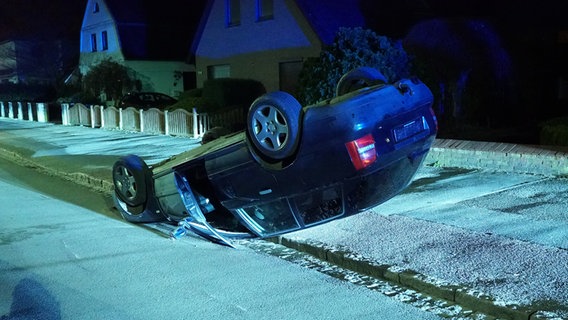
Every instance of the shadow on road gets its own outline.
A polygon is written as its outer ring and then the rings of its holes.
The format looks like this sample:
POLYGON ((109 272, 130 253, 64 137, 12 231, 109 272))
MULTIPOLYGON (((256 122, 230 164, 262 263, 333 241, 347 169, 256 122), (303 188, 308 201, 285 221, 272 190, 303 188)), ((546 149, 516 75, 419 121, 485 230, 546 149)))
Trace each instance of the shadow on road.
POLYGON ((53 295, 40 283, 32 279, 24 278, 15 286, 12 296, 12 301, 10 313, 1 317, 0 318, 2 320, 31 319, 56 320, 61 318, 61 312, 59 303, 53 295))

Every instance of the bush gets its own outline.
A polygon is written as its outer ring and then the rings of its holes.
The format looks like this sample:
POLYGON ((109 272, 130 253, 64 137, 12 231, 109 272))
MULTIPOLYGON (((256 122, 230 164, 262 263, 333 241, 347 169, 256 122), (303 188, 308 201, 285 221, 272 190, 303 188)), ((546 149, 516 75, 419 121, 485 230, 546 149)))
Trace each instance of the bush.
POLYGON ((333 44, 322 51, 318 59, 309 59, 304 63, 299 80, 299 99, 303 105, 310 105, 334 96, 336 84, 342 75, 355 68, 364 66, 373 67, 381 71, 390 83, 409 76, 411 66, 409 57, 404 50, 400 41, 394 41, 384 36, 380 36, 370 30, 359 28, 341 28, 338 33, 333 44))
POLYGON ((194 89, 182 92, 178 98, 178 102, 177 102, 166 109, 170 110, 183 109, 190 112, 195 108, 196 108, 198 112, 206 112, 206 110, 211 109, 212 103, 202 96, 203 92, 203 89, 199 88, 194 89))
POLYGON ((221 79, 212 79, 205 82, 203 88, 198 88, 186 91, 180 95, 177 103, 168 107, 168 110, 183 109, 191 112, 195 107, 199 113, 208 113, 213 118, 213 125, 223 127, 231 131, 236 131, 244 129, 244 121, 249 107, 255 99, 266 92, 265 88, 259 81, 248 79, 239 79, 223 78, 221 79), (232 114, 228 118, 226 114, 232 114))
POLYGON ((179 98, 181 99, 183 97, 202 97, 203 95, 203 89, 201 88, 196 88, 189 90, 182 93, 179 98))
POLYGON ((265 87, 258 81, 250 79, 242 79, 223 78, 219 79, 213 79, 207 80, 204 84, 202 97, 207 101, 211 102, 211 105, 206 112, 215 112, 226 109, 227 107, 242 108, 247 109, 254 100, 266 92, 265 87))
POLYGON ((92 68, 83 78, 83 83, 86 93, 96 96, 100 96, 102 93, 106 94, 107 100, 119 100, 123 93, 137 89, 138 83, 130 70, 126 67, 116 62, 109 60, 104 60, 92 68))
POLYGON ((58 104, 59 103, 78 103, 96 105, 102 105, 103 103, 99 98, 87 92, 77 92, 72 94, 63 96, 57 99, 58 104))
POLYGON ((199 112, 206 112, 206 110, 211 109, 211 102, 202 97, 181 97, 180 95, 180 99, 176 103, 172 105, 167 107, 167 110, 171 110, 170 111, 178 109, 183 109, 190 112, 195 108, 199 112))
POLYGON ((4 83, 0 85, 0 101, 19 101, 42 102, 49 102, 54 100, 56 96, 56 92, 54 86, 35 84, 22 84, 4 83))
POLYGON ((540 145, 547 145, 568 146, 568 117, 562 117, 549 120, 540 124, 540 145))

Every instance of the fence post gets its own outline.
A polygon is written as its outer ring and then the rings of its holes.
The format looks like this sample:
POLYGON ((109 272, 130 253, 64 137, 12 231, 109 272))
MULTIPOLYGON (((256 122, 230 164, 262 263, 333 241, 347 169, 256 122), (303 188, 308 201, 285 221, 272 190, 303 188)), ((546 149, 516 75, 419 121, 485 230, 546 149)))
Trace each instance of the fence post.
POLYGON ((197 138, 199 136, 198 125, 198 116, 195 108, 192 109, 193 115, 193 134, 194 138, 197 138))
POLYGON ((142 109, 141 108, 139 112, 140 118, 140 132, 144 132, 144 110, 142 109))
POLYGON ((17 115, 18 120, 23 120, 23 109, 22 104, 21 102, 17 102, 18 108, 18 117, 17 115))
POLYGON ((105 107, 103 106, 101 106, 101 129, 104 129, 105 127, 105 107))
POLYGON ((14 115, 13 104, 12 102, 8 102, 9 111, 8 114, 9 118, 14 119, 14 115))
POLYGON ((123 109, 121 108, 119 108, 119 129, 122 130, 123 130, 123 115, 122 113, 123 109))
POLYGON ((63 103, 62 105, 61 103, 62 115, 62 121, 63 125, 69 125, 69 104, 67 103, 63 103))
POLYGON ((164 133, 165 135, 169 135, 170 130, 169 125, 169 114, 168 110, 165 110, 164 113, 164 123, 165 129, 164 127, 165 132, 164 133))
POLYGON ((37 103, 36 108, 37 106, 37 121, 40 122, 48 122, 48 114, 47 110, 48 110, 45 105, 45 103, 37 103))
POLYGON ((203 127, 203 122, 205 118, 204 119, 204 114, 200 114, 197 119, 198 119, 197 123, 198 129, 198 131, 201 131, 203 127))
POLYGON ((5 117, 4 102, 0 102, 0 117, 4 118, 5 117))
POLYGON ((32 104, 31 102, 27 102, 27 106, 28 118, 29 121, 34 121, 33 116, 32 104))
POLYGON ((95 128, 95 122, 94 109, 93 105, 90 105, 89 108, 90 115, 91 121, 91 128, 95 128))

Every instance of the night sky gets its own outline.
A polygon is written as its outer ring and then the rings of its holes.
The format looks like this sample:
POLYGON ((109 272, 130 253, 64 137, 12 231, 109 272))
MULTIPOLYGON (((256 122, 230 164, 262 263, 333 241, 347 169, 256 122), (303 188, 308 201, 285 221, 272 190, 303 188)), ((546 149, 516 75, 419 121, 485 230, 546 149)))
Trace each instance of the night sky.
MULTIPOLYGON (((419 20, 437 17, 481 17, 490 19, 501 29, 505 32, 526 31, 538 32, 544 29, 561 28, 568 26, 568 21, 565 17, 568 5, 565 1, 557 0, 540 1, 518 0, 466 0, 458 1, 436 0, 406 0, 392 1, 361 0, 365 8, 365 12, 376 21, 375 28, 380 33, 390 36, 397 37, 403 36, 409 25, 419 20)), ((86 0, 0 0, 0 40, 4 40, 8 37, 63 37, 78 38, 86 0)), ((191 0, 186 1, 191 4, 191 0)))
POLYGON ((0 41, 10 38, 63 38, 78 41, 86 1, 80 0, 0 0, 0 41))

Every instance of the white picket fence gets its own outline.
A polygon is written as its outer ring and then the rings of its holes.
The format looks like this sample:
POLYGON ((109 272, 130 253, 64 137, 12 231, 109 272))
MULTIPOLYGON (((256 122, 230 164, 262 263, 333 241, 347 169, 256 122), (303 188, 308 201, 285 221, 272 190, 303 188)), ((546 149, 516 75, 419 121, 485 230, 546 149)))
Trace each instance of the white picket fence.
MULTIPOLYGON (((172 111, 162 111, 158 109, 141 110, 130 107, 126 108, 105 107, 98 105, 86 105, 79 103, 73 104, 63 103, 61 107, 61 121, 63 125, 76 125, 94 128, 113 129, 142 132, 152 134, 157 134, 181 136, 200 138, 207 130, 216 125, 244 123, 242 111, 237 109, 213 115, 197 114, 195 107, 191 113, 183 109, 179 109, 172 111)), ((0 102, 0 117, 23 120, 42 122, 49 122, 48 115, 48 105, 44 103, 0 102)))
POLYGON ((207 118, 207 114, 198 114, 195 109, 191 112, 181 109, 170 111, 164 111, 154 108, 147 110, 142 110, 129 107, 124 109, 112 107, 105 107, 98 105, 93 105, 87 106, 79 103, 74 105, 66 104, 62 104, 62 121, 63 125, 75 125, 88 126, 93 128, 114 129, 133 131, 155 134, 186 136, 197 138, 202 136, 209 127, 210 123, 207 118))
POLYGON ((48 122, 48 105, 45 103, 17 102, 6 102, 0 101, 0 117, 5 118, 42 122, 48 122))

